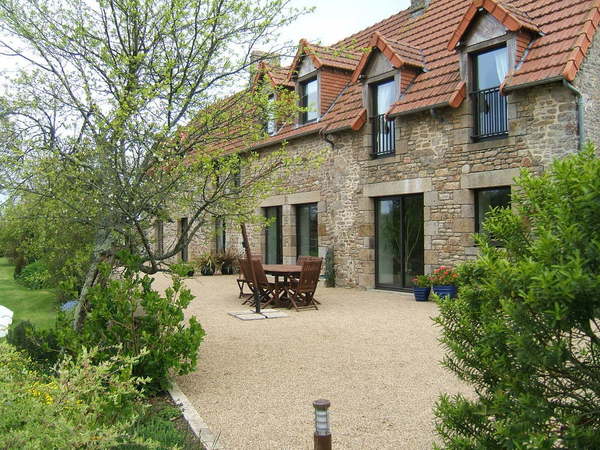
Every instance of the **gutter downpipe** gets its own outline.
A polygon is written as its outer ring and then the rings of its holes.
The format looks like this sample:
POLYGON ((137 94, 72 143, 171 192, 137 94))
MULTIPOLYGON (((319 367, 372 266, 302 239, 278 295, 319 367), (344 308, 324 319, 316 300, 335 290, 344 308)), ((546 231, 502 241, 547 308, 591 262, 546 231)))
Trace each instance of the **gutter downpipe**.
POLYGON ((573 92, 576 98, 577 110, 578 136, 579 134, 579 150, 582 150, 584 145, 585 137, 584 121, 585 115, 584 105, 582 93, 577 89, 569 82, 563 78, 563 85, 568 89, 573 92))

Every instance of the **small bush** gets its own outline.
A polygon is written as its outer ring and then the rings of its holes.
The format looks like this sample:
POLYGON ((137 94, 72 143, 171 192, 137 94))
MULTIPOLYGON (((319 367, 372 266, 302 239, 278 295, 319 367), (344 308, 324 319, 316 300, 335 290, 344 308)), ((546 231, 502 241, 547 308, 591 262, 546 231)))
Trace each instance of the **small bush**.
POLYGON ((45 376, 32 369, 31 361, 7 343, 0 342, 0 448, 22 448, 26 449, 53 448, 108 448, 124 443, 136 443, 148 448, 157 447, 156 443, 138 436, 133 426, 139 414, 146 409, 141 402, 140 388, 146 380, 131 376, 131 369, 136 360, 116 353, 114 357, 102 362, 97 362, 97 350, 83 350, 77 359, 66 358, 61 364, 57 376, 45 376))
POLYGON ((55 365, 58 362, 60 354, 60 347, 55 330, 36 329, 29 321, 21 321, 9 327, 7 338, 7 342, 15 347, 15 348, 24 352, 36 363, 43 368, 48 369, 55 365))
POLYGON ((15 277, 19 283, 31 289, 40 289, 49 287, 50 278, 50 274, 45 264, 41 261, 36 261, 25 266, 17 273, 17 268, 15 268, 15 277))
POLYGON ((137 358, 133 368, 133 375, 150 378, 146 388, 154 392, 164 390, 170 386, 169 378, 171 370, 180 375, 194 370, 196 365, 198 349, 205 333, 195 317, 190 318, 186 326, 183 312, 194 298, 189 289, 183 285, 181 278, 174 276, 172 287, 166 289, 164 296, 152 288, 153 279, 138 272, 139 260, 122 252, 119 257, 126 267, 119 279, 111 279, 112 268, 105 264, 101 269, 101 281, 90 290, 88 299, 91 307, 80 333, 76 333, 69 327, 63 327, 60 339, 67 348, 74 354, 78 353, 80 347, 100 346, 99 357, 103 360, 109 359, 113 354, 114 346, 120 346, 122 354, 137 358))

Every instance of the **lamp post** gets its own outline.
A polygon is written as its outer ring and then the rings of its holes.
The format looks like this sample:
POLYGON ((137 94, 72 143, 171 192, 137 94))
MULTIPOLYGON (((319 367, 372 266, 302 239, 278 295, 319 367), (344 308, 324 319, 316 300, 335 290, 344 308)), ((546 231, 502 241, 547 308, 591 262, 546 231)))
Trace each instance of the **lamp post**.
POLYGON ((313 402, 313 406, 315 410, 315 422, 314 445, 314 450, 332 450, 332 443, 329 419, 329 414, 328 410, 330 406, 330 400, 320 399, 313 402))

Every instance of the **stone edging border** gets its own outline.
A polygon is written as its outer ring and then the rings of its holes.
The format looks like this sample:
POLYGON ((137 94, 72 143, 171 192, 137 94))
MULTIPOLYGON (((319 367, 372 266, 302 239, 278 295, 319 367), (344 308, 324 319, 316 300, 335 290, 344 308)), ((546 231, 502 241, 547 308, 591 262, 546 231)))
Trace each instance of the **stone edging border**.
POLYGON ((205 422, 192 404, 176 383, 172 381, 172 386, 169 390, 169 393, 175 403, 179 405, 182 410, 183 416, 190 426, 192 430, 201 441, 202 445, 208 450, 222 450, 226 449, 218 443, 214 435, 210 430, 205 422))

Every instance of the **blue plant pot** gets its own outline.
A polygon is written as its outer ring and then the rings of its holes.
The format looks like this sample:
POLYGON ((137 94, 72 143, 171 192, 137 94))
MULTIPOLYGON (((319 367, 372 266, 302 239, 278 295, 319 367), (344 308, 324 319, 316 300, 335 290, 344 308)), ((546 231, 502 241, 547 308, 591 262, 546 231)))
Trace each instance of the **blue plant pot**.
POLYGON ((434 285, 433 288, 433 292, 441 298, 442 297, 456 298, 457 294, 457 286, 453 285, 434 285))
POLYGON ((430 292, 431 288, 429 287, 413 287, 414 291, 415 300, 418 301, 428 301, 428 299, 430 292))

